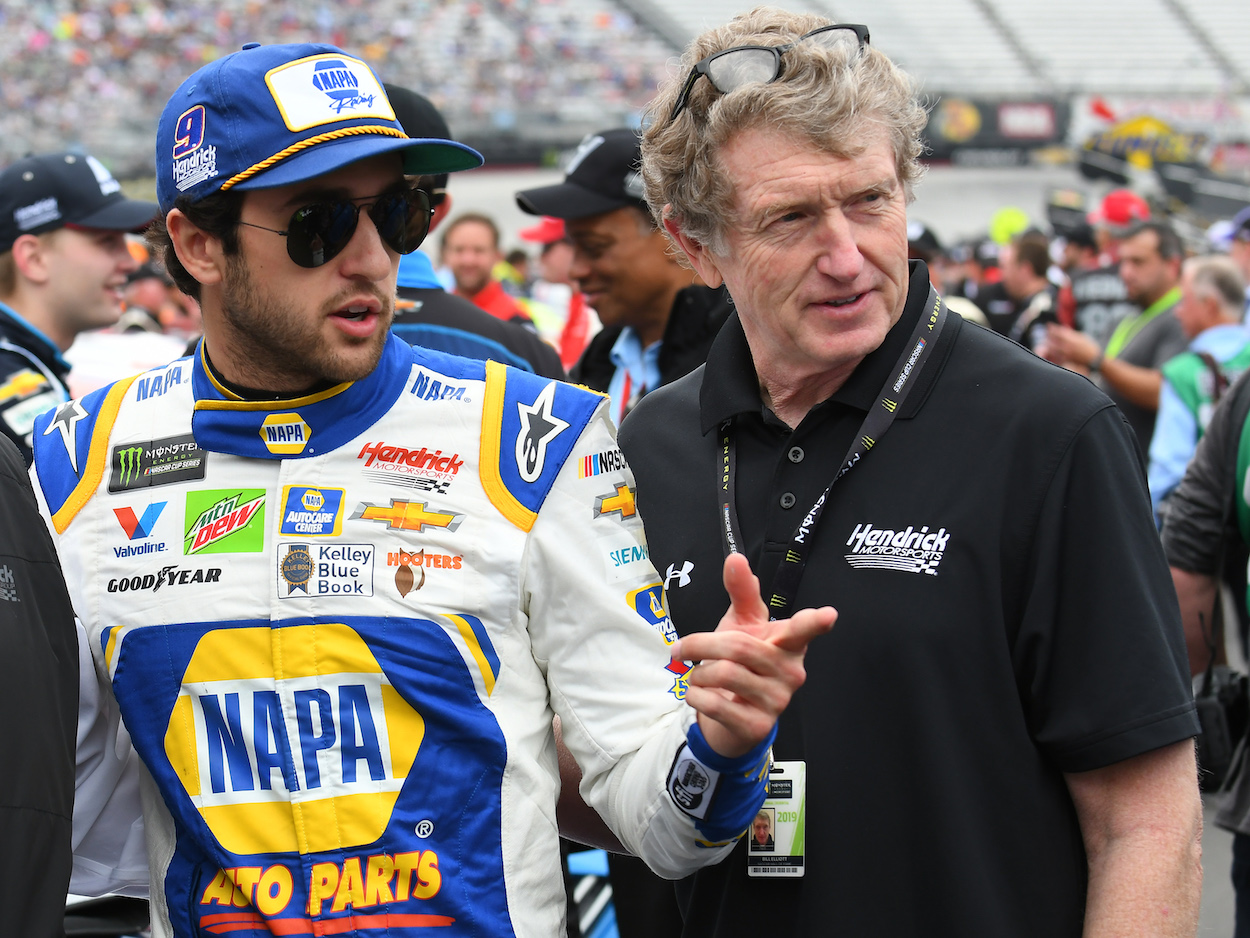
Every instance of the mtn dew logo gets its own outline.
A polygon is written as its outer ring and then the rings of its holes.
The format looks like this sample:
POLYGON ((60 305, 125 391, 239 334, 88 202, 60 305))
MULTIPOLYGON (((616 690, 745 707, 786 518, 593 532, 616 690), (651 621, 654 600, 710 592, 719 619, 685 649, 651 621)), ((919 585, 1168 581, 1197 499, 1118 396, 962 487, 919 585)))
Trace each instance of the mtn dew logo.
POLYGON ((220 553, 258 553, 263 551, 264 539, 265 489, 228 489, 189 492, 186 497, 184 555, 220 553))

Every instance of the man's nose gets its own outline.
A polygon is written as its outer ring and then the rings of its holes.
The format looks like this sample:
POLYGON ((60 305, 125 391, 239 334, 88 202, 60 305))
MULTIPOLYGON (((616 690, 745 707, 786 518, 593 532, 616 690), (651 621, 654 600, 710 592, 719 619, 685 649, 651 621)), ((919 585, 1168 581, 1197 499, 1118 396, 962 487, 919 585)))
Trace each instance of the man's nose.
POLYGON ((854 228, 841 211, 831 211, 824 214, 818 224, 816 236, 819 240, 820 253, 817 262, 817 271, 840 281, 853 281, 863 269, 864 259, 856 240, 854 228))
POLYGON ((373 282, 383 280, 391 271, 395 263, 372 218, 366 210, 360 210, 356 230, 341 256, 342 260, 341 270, 344 276, 357 277, 373 282))

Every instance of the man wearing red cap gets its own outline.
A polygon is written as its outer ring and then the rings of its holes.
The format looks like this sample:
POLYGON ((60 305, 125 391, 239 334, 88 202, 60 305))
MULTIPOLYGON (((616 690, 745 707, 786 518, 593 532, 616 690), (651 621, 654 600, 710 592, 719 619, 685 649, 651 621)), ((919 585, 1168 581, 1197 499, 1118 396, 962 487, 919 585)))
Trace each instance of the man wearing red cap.
POLYGON ((1087 216, 1089 228, 1075 232, 1069 244, 1084 242, 1092 248, 1093 262, 1072 266, 1068 271, 1071 281, 1060 296, 1060 321, 1069 323, 1101 345, 1105 343, 1118 322, 1138 310, 1128 299, 1117 267, 1120 240, 1129 228, 1150 218, 1149 206, 1144 199, 1126 188, 1108 192, 1098 208, 1087 216))
POLYGON ((571 369, 577 362, 591 338, 601 327, 598 317, 589 307, 582 292, 570 276, 575 250, 562 219, 544 216, 539 223, 521 231, 519 236, 524 240, 541 244, 541 250, 538 262, 539 275, 530 289, 531 300, 557 313, 553 323, 558 329, 540 328, 544 337, 556 347, 566 370, 571 369))

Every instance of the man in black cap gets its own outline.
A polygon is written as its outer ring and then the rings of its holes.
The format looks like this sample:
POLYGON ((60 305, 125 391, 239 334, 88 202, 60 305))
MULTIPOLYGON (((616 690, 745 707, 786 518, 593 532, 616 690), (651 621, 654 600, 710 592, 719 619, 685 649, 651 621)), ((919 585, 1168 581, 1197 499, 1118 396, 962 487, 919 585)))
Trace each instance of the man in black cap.
POLYGON ((576 252, 570 272, 605 327, 591 342, 569 375, 573 381, 610 394, 613 418, 618 424, 646 391, 678 379, 704 363, 710 344, 731 310, 726 292, 694 284, 694 274, 679 265, 644 204, 639 170, 639 137, 630 128, 615 128, 585 137, 566 171, 564 183, 517 192, 517 204, 527 213, 563 219, 576 252))
POLYGON ((70 366, 62 355, 79 332, 114 324, 119 318, 127 275, 139 267, 127 248, 124 233, 144 229, 157 213, 156 204, 126 199, 111 173, 94 157, 66 152, 29 156, 0 172, 0 429, 17 443, 28 463, 31 458, 30 436, 37 414, 70 400, 64 381, 70 366))
MULTIPOLYGON (((480 360, 495 360, 543 376, 564 380, 565 374, 557 352, 529 329, 493 317, 469 301, 446 291, 435 275, 431 261, 422 250, 401 256, 397 283, 398 293, 392 330, 408 343, 480 360)), ((408 136, 415 138, 452 139, 448 124, 430 100, 415 91, 389 83, 384 85, 396 115, 408 136)), ((451 213, 452 199, 447 190, 448 174, 421 177, 419 184, 429 198, 433 213, 430 225, 431 233, 451 213)))

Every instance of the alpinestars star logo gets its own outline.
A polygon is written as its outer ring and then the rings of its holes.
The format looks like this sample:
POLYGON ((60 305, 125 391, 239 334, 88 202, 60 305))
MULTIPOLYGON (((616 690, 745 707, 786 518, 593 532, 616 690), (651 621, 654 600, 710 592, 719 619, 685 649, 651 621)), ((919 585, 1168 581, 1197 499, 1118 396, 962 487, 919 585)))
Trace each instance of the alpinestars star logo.
POLYGON ((45 436, 50 435, 55 431, 60 433, 65 449, 75 473, 78 472, 76 448, 76 426, 79 421, 85 418, 89 415, 76 400, 71 400, 60 406, 44 432, 45 436))
POLYGON ((875 568, 918 574, 936 575, 951 536, 943 526, 933 532, 928 525, 919 528, 909 525, 904 529, 886 529, 874 527, 871 523, 857 524, 846 544, 852 551, 844 556, 847 562, 856 569, 875 568))
POLYGON ((542 475, 547 447, 551 440, 569 427, 569 423, 555 416, 552 411, 556 385, 554 381, 542 389, 532 405, 517 402, 521 428, 516 440, 515 454, 519 475, 527 483, 535 482, 542 475))

